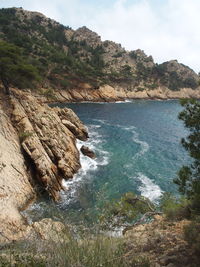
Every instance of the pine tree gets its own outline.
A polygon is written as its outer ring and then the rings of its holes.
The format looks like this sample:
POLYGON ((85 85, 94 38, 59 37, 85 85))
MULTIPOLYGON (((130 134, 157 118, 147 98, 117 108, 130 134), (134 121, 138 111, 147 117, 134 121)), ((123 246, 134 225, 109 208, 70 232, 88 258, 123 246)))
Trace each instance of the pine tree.
POLYGON ((40 78, 37 70, 33 65, 29 64, 23 55, 23 50, 20 48, 12 44, 8 43, 4 41, 0 41, 0 79, 4 87, 6 94, 10 94, 10 92, 9 88, 11 85, 15 86, 19 88, 26 88, 26 87, 30 88, 33 84, 34 81, 38 81, 40 78))
POLYGON ((180 170, 178 174, 178 178, 173 181, 179 186, 179 191, 192 201, 192 206, 196 211, 200 212, 200 102, 195 100, 182 100, 181 103, 184 109, 179 115, 179 119, 183 120, 185 126, 189 129, 190 133, 187 137, 182 139, 181 142, 184 147, 188 152, 192 159, 192 163, 187 166, 183 166, 180 170))

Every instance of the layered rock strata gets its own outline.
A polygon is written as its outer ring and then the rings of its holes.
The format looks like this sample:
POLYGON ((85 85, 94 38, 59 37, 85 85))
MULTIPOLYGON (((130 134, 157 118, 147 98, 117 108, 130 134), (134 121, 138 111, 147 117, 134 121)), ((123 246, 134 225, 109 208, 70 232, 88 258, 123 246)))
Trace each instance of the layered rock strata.
POLYGON ((73 174, 77 172, 80 167, 79 157, 79 153, 76 147, 76 138, 82 140, 86 140, 88 136, 86 128, 74 113, 68 109, 59 110, 58 108, 52 109, 46 105, 42 105, 32 96, 28 93, 18 91, 14 91, 14 97, 12 97, 11 101, 13 108, 12 119, 18 131, 22 147, 25 151, 25 155, 30 159, 36 171, 37 178, 44 187, 45 189, 54 200, 59 200, 59 191, 63 188, 62 183, 62 179, 68 179, 73 177, 73 174))
MULTIPOLYGON (((90 85, 86 85, 81 88, 76 88, 69 90, 63 90, 55 91, 55 97, 57 101, 64 102, 79 102, 83 101, 100 102, 108 102, 119 101, 129 99, 129 100, 136 99, 160 99, 164 100, 171 99, 180 99, 184 98, 187 99, 191 98, 200 99, 200 90, 198 89, 195 90, 190 88, 184 88, 178 91, 172 91, 165 87, 160 87, 156 89, 151 90, 149 89, 145 89, 141 91, 134 90, 130 91, 119 86, 114 88, 114 87, 108 85, 102 86, 98 89, 93 90, 88 86, 90 85)), ((51 102, 51 99, 46 100, 51 102)), ((44 100, 45 102, 45 97, 44 100)))
POLYGON ((1 100, 0 107, 0 242, 4 241, 5 242, 13 239, 13 236, 24 228, 25 221, 21 215, 20 212, 27 204, 35 198, 35 193, 31 182, 31 178, 27 169, 21 150, 20 145, 18 141, 18 136, 9 118, 5 113, 1 104, 1 100))
POLYGON ((72 178, 80 167, 79 152, 76 146, 76 137, 84 142, 88 137, 87 130, 79 119, 72 110, 66 108, 61 110, 58 108, 51 108, 47 105, 43 104, 29 93, 13 89, 11 99, 6 99, 2 96, 0 107, 0 240, 18 239, 20 231, 26 233, 27 223, 19 211, 26 209, 24 208, 36 197, 38 184, 57 202, 60 197, 59 191, 63 188, 62 180, 72 178), (4 101, 8 104, 3 106, 4 101))

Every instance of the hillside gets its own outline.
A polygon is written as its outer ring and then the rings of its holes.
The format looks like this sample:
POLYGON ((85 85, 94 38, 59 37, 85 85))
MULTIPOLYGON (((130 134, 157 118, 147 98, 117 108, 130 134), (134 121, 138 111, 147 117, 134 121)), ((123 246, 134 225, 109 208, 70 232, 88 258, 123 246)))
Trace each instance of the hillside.
MULTIPOLYGON (((0 39, 16 45, 23 49, 23 53, 32 65, 36 67, 41 77, 40 82, 36 83, 38 88, 63 90, 69 92, 74 89, 78 90, 83 89, 87 89, 93 92, 99 89, 103 86, 108 86, 118 91, 122 90, 126 90, 126 94, 117 94, 116 98, 137 98, 137 94, 142 98, 159 96, 159 92, 148 95, 148 91, 158 90, 160 88, 176 92, 184 88, 197 89, 199 84, 199 76, 190 68, 174 60, 159 64, 154 63, 152 56, 148 56, 140 49, 133 51, 126 51, 122 46, 111 41, 102 41, 99 35, 84 26, 76 30, 70 28, 62 25, 55 21, 46 17, 42 13, 26 11, 21 8, 8 8, 0 10, 0 39)), ((176 98, 178 93, 175 93, 168 97, 176 98)), ((102 98, 101 93, 97 93, 97 97, 102 98)))

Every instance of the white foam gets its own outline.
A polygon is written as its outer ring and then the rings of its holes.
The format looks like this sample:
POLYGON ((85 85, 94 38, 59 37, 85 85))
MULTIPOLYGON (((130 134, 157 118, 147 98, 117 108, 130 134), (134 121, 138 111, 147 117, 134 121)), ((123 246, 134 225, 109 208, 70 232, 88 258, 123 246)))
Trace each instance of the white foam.
POLYGON ((158 201, 161 196, 163 192, 160 187, 153 182, 154 181, 148 178, 148 177, 141 173, 138 173, 137 179, 142 183, 139 187, 138 189, 141 193, 141 195, 149 199, 153 202, 154 202, 158 201))
POLYGON ((141 149, 138 153, 137 152, 133 158, 134 159, 135 159, 145 154, 149 149, 149 144, 147 142, 143 141, 140 140, 139 137, 138 133, 135 131, 133 131, 133 141, 136 143, 140 145, 141 149))
POLYGON ((131 131, 133 133, 133 137, 132 138, 135 143, 140 145, 141 148, 139 152, 134 155, 133 160, 134 160, 143 155, 149 150, 149 144, 146 142, 139 139, 139 135, 136 131, 136 127, 134 126, 127 126, 115 125, 118 127, 123 129, 124 130, 131 131))
POLYGON ((74 197, 76 194, 77 190, 86 179, 92 179, 92 173, 100 166, 107 165, 109 162, 110 154, 102 149, 101 145, 104 142, 103 137, 96 131, 102 126, 98 125, 89 125, 88 128, 90 138, 86 141, 85 142, 78 140, 76 145, 77 145, 79 152, 82 145, 88 146, 91 150, 92 149, 97 156, 98 157, 94 159, 88 158, 90 157, 84 156, 80 151, 80 159, 81 167, 77 174, 74 177, 74 178, 67 181, 63 180, 63 185, 67 190, 67 194, 63 191, 61 195, 62 197, 63 203, 66 204, 70 203, 70 201, 73 201, 74 197))

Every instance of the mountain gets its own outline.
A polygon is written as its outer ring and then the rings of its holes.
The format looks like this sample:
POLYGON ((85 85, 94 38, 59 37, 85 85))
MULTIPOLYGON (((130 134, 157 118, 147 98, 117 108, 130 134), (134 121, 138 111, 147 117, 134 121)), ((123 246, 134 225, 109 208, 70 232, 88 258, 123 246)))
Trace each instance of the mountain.
MULTIPOLYGON (((38 69, 41 79, 38 84, 38 88, 63 90, 69 92, 75 88, 80 90, 86 88, 89 90, 98 90, 103 86, 108 86, 117 91, 122 90, 126 90, 125 96, 133 97, 137 93, 143 96, 148 96, 148 92, 154 90, 162 89, 176 92, 184 88, 198 89, 199 83, 199 76, 190 68, 174 60, 158 64, 154 63, 152 56, 147 56, 142 50, 126 51, 121 45, 111 41, 101 41, 101 37, 96 33, 90 30, 85 26, 78 29, 74 30, 46 17, 42 13, 26 11, 21 8, 4 8, 0 10, 0 39, 16 45, 22 48, 24 55, 28 60, 32 64, 38 69)), ((177 97, 177 92, 172 94, 177 97)), ((119 94, 123 99, 123 93, 119 94)))

